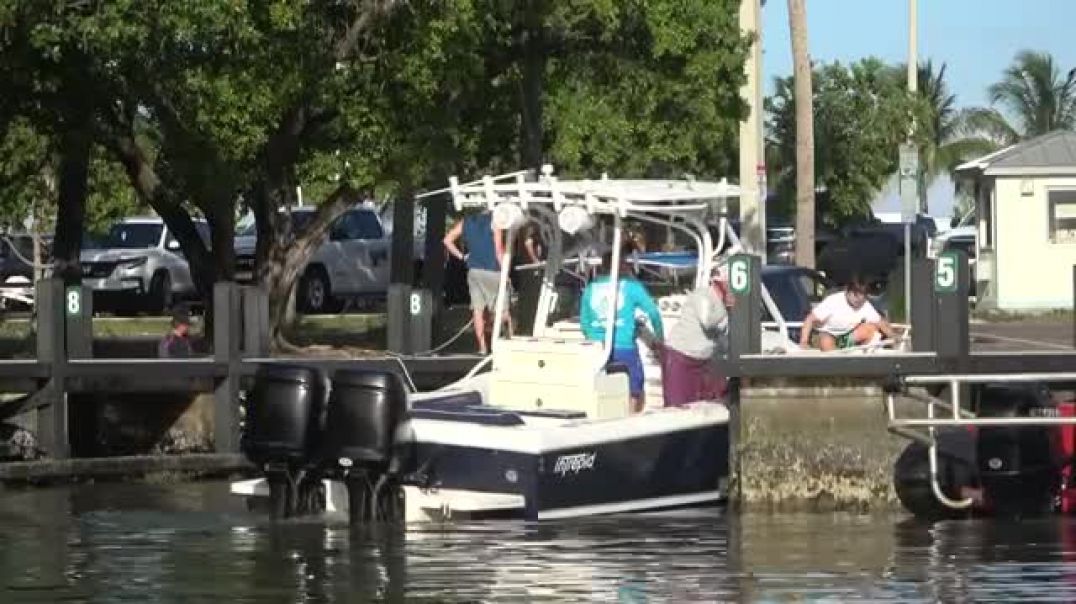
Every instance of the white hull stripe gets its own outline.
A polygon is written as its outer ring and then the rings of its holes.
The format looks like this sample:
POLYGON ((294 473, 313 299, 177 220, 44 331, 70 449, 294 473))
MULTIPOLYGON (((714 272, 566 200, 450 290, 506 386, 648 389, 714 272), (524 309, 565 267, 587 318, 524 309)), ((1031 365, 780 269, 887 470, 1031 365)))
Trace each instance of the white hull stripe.
POLYGON ((688 505, 713 501, 719 501, 724 498, 724 493, 718 490, 707 492, 642 499, 611 503, 580 506, 539 511, 538 520, 547 520, 604 514, 637 511, 649 509, 688 505))
POLYGON ((641 438, 655 437, 685 431, 727 425, 729 417, 727 407, 718 403, 705 403, 695 407, 679 409, 663 409, 618 419, 568 422, 555 426, 546 425, 491 426, 455 421, 424 419, 410 420, 415 439, 421 443, 489 449, 537 455, 545 452, 567 450, 641 438))

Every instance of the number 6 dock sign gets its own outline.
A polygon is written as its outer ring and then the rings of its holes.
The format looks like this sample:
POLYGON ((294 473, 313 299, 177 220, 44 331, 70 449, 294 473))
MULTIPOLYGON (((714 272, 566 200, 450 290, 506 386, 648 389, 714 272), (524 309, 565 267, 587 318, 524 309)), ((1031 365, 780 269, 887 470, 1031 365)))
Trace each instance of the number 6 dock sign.
POLYGON ((934 278, 934 288, 937 293, 950 293, 956 291, 958 278, 957 272, 958 268, 957 256, 955 252, 947 252, 940 254, 936 262, 934 278))
POLYGON ((750 263, 748 257, 737 255, 730 259, 729 268, 729 283, 731 291, 737 295, 747 295, 750 291, 751 276, 750 273, 750 263))

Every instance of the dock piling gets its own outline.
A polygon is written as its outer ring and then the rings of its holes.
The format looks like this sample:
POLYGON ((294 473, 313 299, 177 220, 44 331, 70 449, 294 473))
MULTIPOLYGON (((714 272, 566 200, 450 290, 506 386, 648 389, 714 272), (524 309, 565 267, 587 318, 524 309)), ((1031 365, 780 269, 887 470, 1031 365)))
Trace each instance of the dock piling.
POLYGON ((214 447, 217 453, 236 453, 239 449, 238 401, 241 370, 240 348, 241 304, 239 288, 235 282, 219 282, 214 285, 213 300, 214 311, 213 340, 213 354, 216 361, 227 366, 227 374, 218 381, 214 390, 214 447))

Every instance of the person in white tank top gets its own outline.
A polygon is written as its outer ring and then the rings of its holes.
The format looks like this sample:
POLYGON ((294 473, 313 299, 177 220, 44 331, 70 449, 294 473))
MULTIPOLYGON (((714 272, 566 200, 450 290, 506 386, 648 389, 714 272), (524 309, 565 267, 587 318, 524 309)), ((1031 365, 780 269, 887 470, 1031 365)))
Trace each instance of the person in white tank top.
POLYGON ((877 341, 880 337, 893 338, 894 332, 891 326, 874 307, 867 298, 867 288, 860 278, 853 278, 843 291, 829 295, 810 312, 803 322, 800 337, 800 345, 804 348, 810 347, 810 340, 813 330, 818 329, 818 347, 824 351, 863 345, 877 341))

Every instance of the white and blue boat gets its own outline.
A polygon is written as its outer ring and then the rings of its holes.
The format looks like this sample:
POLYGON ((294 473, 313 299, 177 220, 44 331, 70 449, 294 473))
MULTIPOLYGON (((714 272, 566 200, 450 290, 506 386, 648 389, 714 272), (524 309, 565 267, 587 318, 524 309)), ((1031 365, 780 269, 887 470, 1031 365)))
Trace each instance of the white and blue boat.
MULTIPOLYGON (((447 189, 422 196, 433 204, 437 195, 449 195, 457 211, 479 207, 492 210, 495 225, 512 234, 528 218, 539 222, 548 250, 533 331, 523 336, 502 337, 498 310, 491 353, 462 380, 433 392, 403 393, 392 378, 339 373, 321 388, 313 375, 294 372, 274 378, 267 367, 266 383, 291 383, 296 395, 275 393, 268 385, 251 393, 244 449, 265 472, 265 477, 233 483, 232 493, 270 504, 280 514, 327 511, 349 512, 354 520, 399 516, 409 521, 465 517, 507 516, 538 520, 721 504, 728 499, 730 411, 723 400, 700 400, 680 408, 662 405, 660 363, 641 342, 647 380, 646 407, 640 414, 630 411, 627 373, 607 364, 613 330, 602 343, 583 340, 576 317, 557 315, 557 274, 574 261, 563 256, 563 233, 574 235, 602 230, 611 236, 615 282, 625 219, 667 226, 688 235, 696 243, 694 252, 635 258, 637 266, 689 276, 686 288, 706 284, 727 236, 734 237, 725 217, 726 200, 739 195, 739 188, 724 181, 668 180, 558 180, 547 167, 537 179, 527 180, 524 171, 460 185, 454 177, 447 189), (710 225, 720 225, 717 246, 712 239, 710 225)), ((678 319, 681 293, 658 299, 664 319, 670 323, 678 319)), ((501 262, 500 297, 507 296, 509 258, 501 262)))

